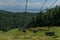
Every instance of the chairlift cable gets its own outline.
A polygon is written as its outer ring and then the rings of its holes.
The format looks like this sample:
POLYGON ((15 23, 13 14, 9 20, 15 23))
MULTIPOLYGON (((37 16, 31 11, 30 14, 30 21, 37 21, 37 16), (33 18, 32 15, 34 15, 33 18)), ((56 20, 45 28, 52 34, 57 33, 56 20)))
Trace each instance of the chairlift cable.
POLYGON ((48 0, 45 0, 45 1, 41 7, 40 10, 41 12, 44 5, 45 5, 48 0))
POLYGON ((50 6, 50 8, 53 7, 58 0, 54 0, 56 1, 50 6))
MULTIPOLYGON (((45 0, 40 9, 40 13, 42 10, 42 9, 48 0, 45 0)), ((42 21, 43 24, 43 19, 42 21)), ((41 17, 43 18, 43 16, 41 17)))
MULTIPOLYGON (((53 7, 58 0, 54 0, 56 1, 50 6, 50 8, 53 7)), ((51 15, 52 15, 52 14, 51 13, 51 15)), ((52 17, 52 19, 53 19, 53 18, 52 17)))

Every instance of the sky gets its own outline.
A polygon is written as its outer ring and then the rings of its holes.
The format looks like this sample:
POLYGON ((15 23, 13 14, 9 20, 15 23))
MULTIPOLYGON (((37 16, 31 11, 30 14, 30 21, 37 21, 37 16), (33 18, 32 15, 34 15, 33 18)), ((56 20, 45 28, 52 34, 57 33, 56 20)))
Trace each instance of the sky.
MULTIPOLYGON (((3 10, 15 12, 23 12, 25 8, 25 1, 27 0, 0 0, 0 10, 3 10)), ((28 0, 28 7, 27 11, 34 12, 39 12, 41 7, 45 0, 28 0)), ((54 0, 48 0, 44 6, 43 9, 48 8, 56 1, 54 0)), ((56 5, 60 5, 60 0, 56 0, 58 1, 51 7, 55 7, 56 5)))

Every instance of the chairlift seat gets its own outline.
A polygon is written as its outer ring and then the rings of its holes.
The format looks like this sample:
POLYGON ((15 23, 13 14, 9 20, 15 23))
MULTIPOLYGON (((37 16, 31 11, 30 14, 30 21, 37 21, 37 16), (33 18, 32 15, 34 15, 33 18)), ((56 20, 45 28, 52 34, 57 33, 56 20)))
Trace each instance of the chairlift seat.
POLYGON ((46 36, 54 36, 56 34, 53 32, 46 32, 46 34, 45 32, 46 36))
POLYGON ((35 30, 32 32, 37 33, 37 31, 35 30))

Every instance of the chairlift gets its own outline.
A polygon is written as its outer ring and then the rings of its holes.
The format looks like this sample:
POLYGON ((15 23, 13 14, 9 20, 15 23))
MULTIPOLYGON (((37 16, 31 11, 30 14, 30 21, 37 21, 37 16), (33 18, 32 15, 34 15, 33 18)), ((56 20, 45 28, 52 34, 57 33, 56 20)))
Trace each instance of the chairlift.
MULTIPOLYGON (((52 16, 54 15, 51 13, 49 14, 52 15, 50 19, 51 23, 49 23, 48 30, 48 32, 45 33, 47 37, 48 36, 54 36, 55 34, 55 32, 54 31, 50 31, 52 29, 50 29, 53 25, 54 24, 54 20, 52 16)), ((49 18, 49 17, 48 16, 48 18, 49 18)), ((47 21, 46 20, 46 22, 47 22, 47 21)))
MULTIPOLYGON (((53 23, 54 20, 52 16, 52 20, 51 22, 53 22, 49 25, 48 30, 49 31, 45 33, 47 37, 48 36, 55 36, 55 32, 54 31, 50 31, 51 26, 53 26, 54 22, 53 23)), ((50 6, 51 8, 57 1, 57 0, 50 6)), ((51 14, 52 15, 53 17, 53 14, 51 14)))
MULTIPOLYGON (((48 27, 48 32, 44 33, 47 35, 45 36, 54 36, 55 35, 54 31, 50 31, 51 26, 53 25, 53 21, 54 19, 52 17, 52 22, 48 27)), ((48 0, 46 0, 43 4, 40 10, 42 9, 45 4, 48 0)), ((50 6, 51 8, 57 1, 57 0, 50 6)))
MULTIPOLYGON (((48 26, 48 32, 45 33, 46 36, 55 36, 55 32, 54 32, 54 29, 51 31, 51 29, 50 29, 52 25, 50 25, 48 26)), ((52 21, 53 22, 53 21, 52 21)), ((52 24, 53 24, 53 23, 52 24)))
MULTIPOLYGON (((49 31, 45 33, 47 37, 48 36, 54 36, 55 34, 55 33, 50 31, 50 27, 52 26, 51 24, 48 28, 49 31)), ((27 6, 28 0, 26 0, 25 12, 24 14, 26 15, 24 16, 26 16, 27 11, 27 6)), ((26 32, 25 28, 26 30, 25 26, 26 22, 26 20, 23 21, 25 21, 23 27, 24 27, 23 32, 26 32)), ((41 10, 47 1, 47 0, 43 3, 43 4, 40 10, 41 10)), ((56 0, 50 7, 55 4, 57 0, 56 0)), ((35 33, 37 32, 35 31, 34 31, 35 33)), ((52 20, 53 22, 53 17, 52 20)), ((27 18, 25 17, 25 19, 27 18)), ((53 23, 52 22, 52 24, 53 24, 53 23)))
POLYGON ((37 33, 37 30, 34 30, 33 33, 37 33))
POLYGON ((50 30, 51 26, 49 27, 48 25, 48 32, 45 33, 47 37, 48 36, 54 36, 55 34, 55 32, 54 31, 50 31, 51 29, 50 30))
MULTIPOLYGON (((45 32, 45 35, 48 36, 54 36, 56 34, 54 32, 50 31, 50 29, 53 23, 51 24, 50 24, 48 28, 48 32, 45 32)), ((45 5, 48 0, 46 0, 43 4, 41 8, 40 7, 41 12, 44 5, 45 5)), ((56 2, 55 0, 54 4, 56 2)), ((53 17, 52 20, 53 22, 53 17)), ((43 18, 43 17, 42 16, 42 18, 43 18)), ((46 20, 46 22, 47 22, 47 21, 46 20)))

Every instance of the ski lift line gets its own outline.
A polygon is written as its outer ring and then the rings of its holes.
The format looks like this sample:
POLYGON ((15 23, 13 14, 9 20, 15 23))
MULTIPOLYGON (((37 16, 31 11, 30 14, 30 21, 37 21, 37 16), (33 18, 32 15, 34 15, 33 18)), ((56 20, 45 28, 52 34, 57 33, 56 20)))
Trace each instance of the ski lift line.
MULTIPOLYGON (((42 9, 48 0, 45 0, 40 9, 41 12, 42 10, 42 9)), ((43 16, 42 17, 43 19, 43 16)), ((43 22, 43 21, 42 20, 42 22, 43 22)))
POLYGON ((40 9, 41 11, 44 5, 45 5, 48 0, 45 0, 45 1, 41 7, 40 9))
MULTIPOLYGON (((55 0, 55 1, 49 8, 53 7, 54 5, 58 0, 55 0)), ((48 13, 49 13, 49 12, 48 11, 48 13)))
POLYGON ((50 8, 54 6, 54 4, 59 0, 55 0, 55 1, 50 7, 50 8))
POLYGON ((53 7, 54 5, 58 0, 55 0, 55 1, 49 8, 53 7))
MULTIPOLYGON (((41 7, 40 9, 41 11, 44 5, 45 5, 48 0, 45 0, 45 1, 41 7)), ((25 11, 26 12, 27 12, 27 8, 28 0, 26 0, 25 11)), ((51 8, 57 1, 57 0, 49 7, 51 8)))

